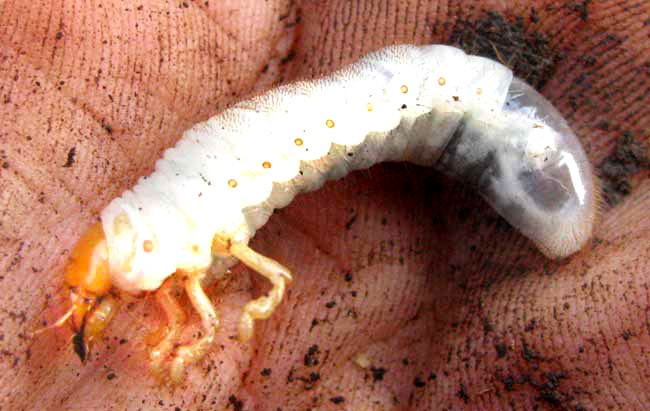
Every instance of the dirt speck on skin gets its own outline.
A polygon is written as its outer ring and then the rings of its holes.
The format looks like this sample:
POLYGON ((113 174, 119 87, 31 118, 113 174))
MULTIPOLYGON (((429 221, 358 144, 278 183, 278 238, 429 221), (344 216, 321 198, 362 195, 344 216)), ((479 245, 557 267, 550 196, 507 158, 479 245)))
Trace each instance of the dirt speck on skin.
POLYGON ((331 398, 330 397, 330 401, 334 404, 340 404, 344 402, 345 400, 346 399, 342 396, 336 396, 331 398))
POLYGON ((531 388, 536 392, 535 401, 538 402, 535 409, 546 409, 550 405, 550 409, 567 411, 572 410, 584 410, 583 406, 576 400, 575 393, 580 391, 587 392, 581 388, 577 390, 575 386, 571 386, 569 373, 563 370, 555 372, 543 372, 538 368, 543 367, 539 361, 530 371, 519 375, 502 375, 499 370, 495 375, 496 379, 502 383, 506 391, 511 392, 516 392, 522 390, 525 392, 529 392, 531 388))
POLYGON ((502 358, 506 357, 508 350, 506 344, 502 343, 499 343, 495 344, 495 349, 497 354, 497 358, 502 358))
POLYGON ((373 382, 382 381, 387 370, 385 368, 381 367, 377 368, 375 367, 371 367, 370 369, 372 374, 373 380, 373 382))
POLYGON ((642 172, 646 172, 650 171, 650 155, 647 148, 638 143, 630 133, 625 133, 617 140, 615 150, 598 166, 602 182, 603 196, 608 205, 613 206, 620 202, 622 198, 631 193, 632 189, 630 178, 642 172))
POLYGON ((2 168, 3 169, 8 169, 10 165, 8 161, 8 158, 6 153, 5 150, 0 149, 0 165, 2 168))
POLYGON ((579 16, 582 21, 587 21, 589 17, 589 6, 592 0, 584 0, 582 1, 570 1, 564 4, 564 8, 575 13, 579 16))
POLYGON ((304 365, 308 367, 318 365, 320 361, 319 358, 320 350, 318 346, 318 345, 313 344, 315 345, 310 346, 310 347, 307 354, 305 355, 304 360, 304 365))
POLYGON ((71 168, 75 161, 76 149, 74 145, 68 152, 67 156, 67 160, 63 166, 65 168, 71 168))
POLYGON ((528 362, 540 360, 540 357, 538 353, 533 349, 525 342, 524 341, 523 346, 521 353, 523 358, 528 362))
POLYGON ((280 64, 283 65, 287 64, 293 60, 296 56, 296 54, 297 54, 295 49, 291 49, 287 54, 287 55, 280 60, 280 64))
POLYGON ((234 395, 230 395, 229 400, 228 398, 229 403, 227 407, 232 409, 236 411, 240 411, 243 410, 243 402, 240 400, 234 395))
MULTIPOLYGON (((474 20, 457 19, 449 39, 449 44, 459 47, 471 54, 487 57, 500 62, 512 69, 516 76, 520 77, 537 89, 541 88, 552 75, 558 61, 562 59, 563 53, 558 53, 550 48, 548 39, 545 34, 532 30, 527 30, 523 16, 506 17, 499 13, 492 11, 487 11, 483 17, 474 20)), ((534 8, 531 12, 530 21, 534 22, 540 18, 534 8)))
POLYGON ((469 397, 466 390, 465 386, 461 382, 459 390, 457 392, 457 397, 461 399, 466 404, 470 403, 469 402, 469 397))

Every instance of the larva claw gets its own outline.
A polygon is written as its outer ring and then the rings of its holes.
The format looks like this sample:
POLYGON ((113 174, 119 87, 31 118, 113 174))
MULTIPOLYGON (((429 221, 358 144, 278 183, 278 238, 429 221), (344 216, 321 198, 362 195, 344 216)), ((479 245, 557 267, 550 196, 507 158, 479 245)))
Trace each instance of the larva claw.
POLYGON ((155 294, 156 300, 163 310, 168 322, 149 337, 157 339, 154 347, 149 350, 150 367, 152 371, 159 379, 164 380, 164 370, 165 361, 172 352, 177 341, 180 336, 186 317, 184 312, 173 293, 175 288, 175 279, 172 278, 164 283, 162 287, 155 294))
POLYGON ((182 345, 175 349, 182 332, 186 317, 184 312, 173 294, 174 288, 173 279, 166 282, 156 293, 156 299, 165 313, 168 323, 160 330, 154 333, 155 337, 162 334, 162 340, 155 345, 149 352, 150 366, 153 372, 161 381, 170 383, 174 385, 180 384, 184 378, 187 366, 200 360, 208 353, 212 346, 220 322, 212 303, 205 293, 201 285, 204 273, 196 273, 188 276, 185 282, 185 290, 194 308, 201 318, 204 335, 192 344, 182 345))
POLYGON ((230 252, 242 262, 250 268, 267 278, 272 284, 272 288, 268 294, 246 304, 241 315, 238 328, 239 336, 241 341, 247 341, 252 337, 254 330, 254 319, 265 319, 269 317, 283 298, 286 285, 292 281, 292 276, 288 269, 277 262, 254 251, 245 244, 235 243, 230 246, 230 252))
POLYGON ((172 360, 170 368, 170 376, 172 384, 179 384, 184 378, 185 370, 186 366, 201 360, 211 349, 220 321, 210 300, 205 293, 201 285, 201 281, 204 274, 191 275, 186 281, 185 286, 187 294, 193 306, 200 316, 204 334, 200 339, 189 345, 180 346, 176 351, 176 355, 172 360))

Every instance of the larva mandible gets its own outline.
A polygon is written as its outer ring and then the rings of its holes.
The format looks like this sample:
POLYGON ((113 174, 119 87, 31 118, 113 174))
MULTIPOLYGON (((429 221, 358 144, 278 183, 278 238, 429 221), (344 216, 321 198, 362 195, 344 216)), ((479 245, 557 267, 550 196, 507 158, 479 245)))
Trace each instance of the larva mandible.
POLYGON ((101 222, 91 228, 78 242, 64 271, 73 307, 54 325, 60 325, 70 319, 75 333, 75 349, 84 361, 92 342, 107 326, 116 308, 113 290, 134 293, 154 290, 169 319, 168 334, 150 351, 151 369, 177 383, 182 381, 187 365, 200 359, 209 351, 219 325, 218 314, 202 289, 239 261, 266 277, 273 285, 270 293, 246 304, 238 326, 241 340, 251 338, 254 320, 268 318, 282 299, 291 275, 288 269, 248 248, 248 241, 276 209, 287 205, 298 193, 318 189, 324 182, 383 161, 406 161, 435 167, 475 187, 502 216, 534 242, 547 257, 560 258, 579 250, 590 237, 596 214, 598 191, 591 168, 578 140, 558 111, 529 85, 514 77, 509 69, 490 59, 468 55, 454 47, 401 45, 384 48, 324 78, 285 85, 238 104, 188 130, 174 148, 168 149, 156 164, 156 171, 114 200, 101 212, 101 222), (189 299, 201 318, 204 335, 191 344, 174 348, 182 326, 166 278, 181 272, 189 299))

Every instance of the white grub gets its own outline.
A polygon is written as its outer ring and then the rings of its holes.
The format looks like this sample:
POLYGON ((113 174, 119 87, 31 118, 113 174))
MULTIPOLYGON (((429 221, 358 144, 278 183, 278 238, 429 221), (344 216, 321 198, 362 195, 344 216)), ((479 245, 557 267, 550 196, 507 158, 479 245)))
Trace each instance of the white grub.
MULTIPOLYGON (((290 270, 250 249, 247 244, 276 208, 287 206, 297 193, 319 189, 325 181, 340 178, 353 170, 366 168, 383 161, 406 161, 434 167, 476 188, 503 217, 552 258, 564 257, 580 249, 591 236, 597 208, 598 190, 589 164, 577 138, 562 117, 547 100, 498 62, 466 54, 457 48, 438 45, 419 46, 405 45, 384 48, 326 77, 285 85, 240 103, 185 132, 183 138, 156 163, 156 170, 110 203, 101 213, 113 288, 132 293, 157 290, 173 330, 151 352, 152 365, 160 373, 169 368, 172 382, 181 382, 187 365, 200 360, 209 350, 220 320, 202 287, 240 261, 272 281, 272 292, 246 305, 239 326, 240 338, 247 341, 252 336, 254 320, 268 318, 281 301, 291 277, 290 270), (180 273, 194 308, 201 316, 204 336, 191 345, 173 348, 183 321, 167 288, 160 285, 175 273, 180 273)), ((360 355, 354 361, 362 367, 369 362, 360 355)))

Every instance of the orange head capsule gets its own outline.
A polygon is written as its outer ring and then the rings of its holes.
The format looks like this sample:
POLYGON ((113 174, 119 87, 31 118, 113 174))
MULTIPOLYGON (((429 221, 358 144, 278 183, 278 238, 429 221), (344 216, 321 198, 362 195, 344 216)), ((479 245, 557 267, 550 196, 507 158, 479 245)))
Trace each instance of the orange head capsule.
POLYGON ((117 307, 117 302, 109 293, 111 286, 106 240, 101 223, 97 223, 91 227, 79 240, 70 254, 69 260, 64 270, 66 284, 70 287, 71 309, 71 324, 75 334, 73 341, 75 351, 83 362, 88 356, 92 342, 95 338, 99 337, 113 317, 117 307))
POLYGON ((93 340, 99 337, 113 317, 118 305, 116 299, 110 295, 111 284, 106 239, 101 224, 97 223, 91 227, 86 232, 79 240, 70 254, 69 259, 64 269, 65 283, 69 287, 71 306, 67 313, 56 322, 53 327, 60 326, 69 319, 74 333, 73 342, 74 350, 83 362, 87 359, 93 340))

